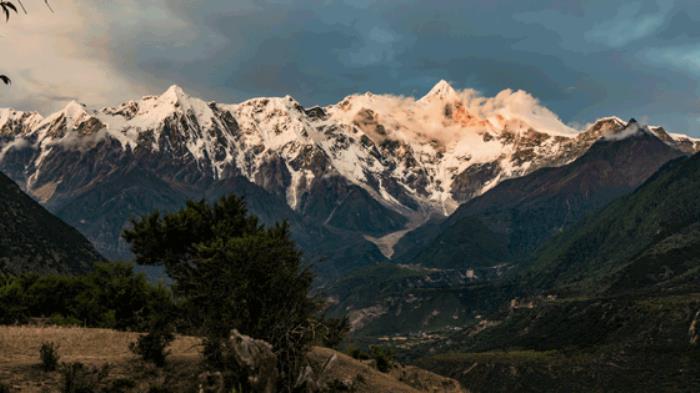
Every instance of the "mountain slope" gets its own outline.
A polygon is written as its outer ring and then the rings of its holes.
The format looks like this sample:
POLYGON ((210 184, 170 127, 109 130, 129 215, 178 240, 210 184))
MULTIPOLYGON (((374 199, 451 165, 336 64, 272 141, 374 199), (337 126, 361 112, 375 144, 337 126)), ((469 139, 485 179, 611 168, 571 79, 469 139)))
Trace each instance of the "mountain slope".
POLYGON ((421 237, 433 240, 413 255, 407 254, 410 261, 428 266, 459 269, 485 267, 524 260, 545 241, 575 223, 588 213, 604 206, 610 201, 635 189, 666 162, 683 154, 678 150, 665 144, 647 128, 641 127, 634 121, 619 129, 593 145, 588 152, 571 164, 559 167, 542 169, 521 178, 505 181, 483 195, 463 205, 443 223, 429 231, 421 231, 421 237))
POLYGON ((103 259, 80 233, 54 216, 24 193, 20 189, 11 179, 0 173, 0 272, 18 273, 23 272, 45 272, 78 273, 90 270, 93 263, 103 259))
POLYGON ((575 298, 532 302, 527 307, 511 308, 500 315, 490 315, 484 323, 454 334, 439 342, 411 349, 409 356, 419 358, 415 363, 419 366, 459 380, 470 392, 633 392, 648 391, 671 392, 690 392, 700 390, 700 364, 698 358, 700 311, 700 298, 696 284, 695 291, 676 295, 656 295, 594 298, 575 298))
MULTIPOLYGON (((271 220, 295 216, 293 230, 299 240, 321 231, 328 233, 319 247, 330 252, 321 256, 340 264, 385 260, 402 234, 431 216, 451 214, 458 205, 484 193, 506 179, 520 177, 541 168, 566 164, 580 156, 610 128, 620 126, 619 118, 602 119, 584 133, 576 133, 524 91, 506 91, 487 99, 470 90, 456 91, 443 80, 421 99, 370 94, 352 95, 331 106, 305 108, 290 96, 254 98, 238 104, 211 103, 191 96, 175 85, 159 96, 150 96, 94 111, 74 101, 48 117, 0 108, 0 168, 29 194, 84 233, 107 258, 122 259, 131 257, 118 235, 131 217, 150 209, 171 209, 189 197, 197 199, 215 194, 221 184, 236 183, 241 189, 226 189, 243 196, 274 201, 275 209, 258 204, 253 213, 285 212, 271 220)), ((655 129, 667 144, 692 150, 700 147, 700 143, 655 129)), ((306 251, 314 254, 319 242, 310 242, 306 251)))
POLYGON ((471 391, 564 391, 568 392, 609 391, 613 392, 662 391, 696 391, 700 386, 698 363, 700 332, 700 209, 697 202, 700 192, 700 154, 673 160, 665 165, 634 192, 615 201, 547 243, 528 272, 511 280, 532 296, 513 299, 498 312, 490 312, 485 321, 448 336, 444 340, 408 349, 408 357, 424 357, 416 363, 441 374, 455 376, 471 391), (426 357, 424 353, 438 353, 426 357))
POLYGON ((696 154, 689 158, 680 158, 669 163, 632 194, 616 201, 572 230, 553 240, 540 252, 529 274, 528 281, 537 287, 558 290, 565 289, 597 293, 604 291, 614 292, 686 285, 700 277, 700 260, 697 255, 700 248, 700 203, 700 155, 696 154))
POLYGON ((358 336, 373 336, 399 332, 420 334, 427 331, 456 329, 478 320, 480 316, 494 311, 528 289, 519 279, 509 280, 528 268, 529 257, 543 244, 618 197, 631 192, 668 161, 685 154, 661 141, 650 129, 631 122, 605 134, 605 139, 597 141, 587 153, 571 164, 554 168, 545 168, 520 178, 505 181, 483 195, 465 204, 444 222, 432 221, 403 238, 397 248, 405 253, 396 259, 401 265, 371 267, 337 281, 329 290, 338 301, 330 310, 338 314, 350 312, 355 317, 354 334, 358 336), (413 254, 401 246, 413 241, 418 250, 413 254))
POLYGON ((700 154, 673 160, 665 165, 634 192, 618 199, 550 241, 544 246, 528 273, 511 280, 532 296, 513 299, 498 312, 489 313, 484 322, 455 333, 443 340, 409 349, 406 357, 421 357, 417 364, 445 375, 456 377, 471 391, 507 392, 512 391, 620 392, 655 391, 696 391, 700 386, 698 360, 700 337, 700 226, 700 154), (425 357, 425 352, 438 354, 425 357))

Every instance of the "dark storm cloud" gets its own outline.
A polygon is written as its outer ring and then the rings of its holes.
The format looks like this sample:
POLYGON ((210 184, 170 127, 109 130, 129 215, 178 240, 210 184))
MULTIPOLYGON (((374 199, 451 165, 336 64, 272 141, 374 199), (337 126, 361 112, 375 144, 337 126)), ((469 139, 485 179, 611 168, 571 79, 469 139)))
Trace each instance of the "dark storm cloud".
POLYGON ((699 135, 700 101, 698 97, 700 77, 700 3, 693 1, 557 1, 553 0, 391 1, 332 1, 208 0, 202 3, 183 0, 155 0, 144 7, 141 1, 126 0, 108 8, 115 16, 95 28, 96 43, 111 65, 136 84, 160 90, 175 82, 196 94, 221 101, 235 101, 254 96, 291 94, 306 105, 332 103, 351 93, 367 91, 420 96, 439 79, 446 79, 459 88, 475 88, 490 96, 505 88, 526 89, 569 123, 585 123, 607 114, 648 119, 674 129, 699 135))

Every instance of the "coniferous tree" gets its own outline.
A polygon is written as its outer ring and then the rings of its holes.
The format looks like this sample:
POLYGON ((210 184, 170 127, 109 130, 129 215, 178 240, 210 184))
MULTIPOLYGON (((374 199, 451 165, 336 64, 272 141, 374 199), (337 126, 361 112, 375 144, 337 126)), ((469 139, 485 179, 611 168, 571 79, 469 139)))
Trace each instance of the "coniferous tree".
POLYGON ((230 331, 237 328, 241 333, 269 342, 278 356, 278 368, 284 384, 281 391, 290 390, 301 369, 304 356, 315 337, 313 317, 319 303, 309 295, 313 275, 302 264, 301 254, 290 236, 289 225, 283 223, 267 228, 260 224, 257 218, 249 214, 242 200, 234 196, 223 198, 211 205, 203 201, 187 203, 185 209, 165 215, 155 213, 132 222, 132 228, 124 232, 124 237, 131 245, 138 262, 144 264, 163 264, 174 282, 173 290, 181 301, 191 325, 199 328, 206 341, 205 355, 215 366, 220 360, 230 331))

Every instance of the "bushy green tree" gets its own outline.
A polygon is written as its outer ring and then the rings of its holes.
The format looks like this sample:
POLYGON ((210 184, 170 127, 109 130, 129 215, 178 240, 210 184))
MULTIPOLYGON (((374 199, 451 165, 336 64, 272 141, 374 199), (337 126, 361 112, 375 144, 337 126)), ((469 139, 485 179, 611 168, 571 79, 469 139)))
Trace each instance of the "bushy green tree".
POLYGON ((337 349, 338 347, 343 341, 350 331, 351 327, 349 318, 346 316, 341 318, 333 318, 323 319, 321 322, 323 326, 323 331, 321 337, 321 343, 327 347, 337 349))
POLYGON ((215 365, 224 349, 223 344, 233 328, 247 335, 267 341, 271 344, 279 359, 278 367, 284 381, 281 391, 291 390, 302 366, 303 358, 315 335, 314 315, 318 308, 318 301, 309 295, 312 281, 312 273, 302 265, 301 254, 291 238, 288 225, 283 223, 267 228, 260 224, 257 218, 249 214, 242 199, 229 195, 212 204, 204 202, 190 202, 180 211, 162 216, 155 213, 132 222, 133 228, 124 232, 124 237, 130 244, 139 264, 164 264, 169 275, 174 281, 174 293, 181 299, 187 316, 206 338, 206 355, 215 365))
POLYGON ((169 354, 167 348, 175 338, 172 325, 167 319, 157 318, 153 322, 149 330, 148 334, 140 336, 137 341, 129 345, 130 350, 141 357, 144 360, 152 363, 159 367, 163 367, 166 362, 166 358, 169 354))
POLYGON ((32 318, 43 317, 50 318, 50 322, 60 324, 64 323, 124 330, 143 330, 148 328, 154 318, 165 313, 172 314, 175 307, 170 290, 164 286, 150 284, 142 274, 134 273, 132 265, 120 263, 104 263, 96 265, 94 271, 82 276, 25 274, 18 276, 6 276, 0 279, 0 323, 24 323, 32 318))
POLYGON ((56 370, 58 366, 60 358, 58 351, 59 347, 58 345, 52 342, 44 342, 39 349, 42 368, 45 372, 51 372, 56 370))

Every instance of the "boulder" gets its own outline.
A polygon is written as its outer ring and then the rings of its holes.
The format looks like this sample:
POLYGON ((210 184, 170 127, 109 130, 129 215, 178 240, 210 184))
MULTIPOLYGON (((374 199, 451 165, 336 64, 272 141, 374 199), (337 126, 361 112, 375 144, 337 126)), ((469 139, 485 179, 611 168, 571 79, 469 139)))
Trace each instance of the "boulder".
POLYGON ((251 388, 257 393, 274 393, 278 381, 277 362, 277 357, 273 351, 271 345, 265 341, 255 339, 240 333, 234 329, 231 334, 229 340, 230 359, 234 360, 241 369, 245 371, 251 388))

